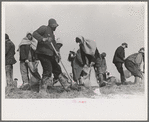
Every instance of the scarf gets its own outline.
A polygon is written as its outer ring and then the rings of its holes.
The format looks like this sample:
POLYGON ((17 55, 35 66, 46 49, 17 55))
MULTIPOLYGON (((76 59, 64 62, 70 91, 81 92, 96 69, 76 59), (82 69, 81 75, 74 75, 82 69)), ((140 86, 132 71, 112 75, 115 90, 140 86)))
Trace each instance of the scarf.
POLYGON ((36 50, 38 42, 35 38, 32 38, 32 40, 29 40, 26 36, 25 39, 24 37, 19 45, 19 47, 17 51, 19 51, 20 47, 20 46, 25 45, 30 45, 33 50, 36 50))

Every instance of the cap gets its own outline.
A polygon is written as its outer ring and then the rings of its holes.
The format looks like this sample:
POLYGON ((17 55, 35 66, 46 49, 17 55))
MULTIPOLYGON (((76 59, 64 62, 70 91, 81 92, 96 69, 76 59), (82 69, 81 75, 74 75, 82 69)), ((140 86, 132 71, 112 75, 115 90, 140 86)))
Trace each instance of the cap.
POLYGON ((101 55, 104 57, 106 57, 106 53, 104 51, 101 55))
POLYGON ((29 32, 27 32, 26 37, 29 35, 31 35, 31 36, 33 35, 29 32))
POLYGON ((123 45, 127 46, 125 47, 128 48, 128 44, 124 42, 124 43, 121 44, 123 45))
POLYGON ((50 25, 48 26, 55 27, 59 26, 56 21, 55 19, 51 18, 48 23, 50 25))
POLYGON ((140 47, 139 53, 142 49, 144 51, 145 50, 143 46, 141 49, 140 47))
POLYGON ((8 34, 5 34, 5 39, 9 39, 9 38, 8 34))

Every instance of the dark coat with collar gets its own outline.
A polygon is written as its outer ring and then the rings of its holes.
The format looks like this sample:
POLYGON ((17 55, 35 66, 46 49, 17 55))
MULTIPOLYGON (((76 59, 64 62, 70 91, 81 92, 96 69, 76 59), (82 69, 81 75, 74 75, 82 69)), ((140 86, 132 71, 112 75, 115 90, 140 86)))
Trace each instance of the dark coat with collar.
POLYGON ((43 38, 47 38, 49 34, 52 39, 52 42, 54 46, 56 49, 57 50, 58 50, 56 44, 55 37, 53 33, 53 31, 50 26, 44 26, 44 25, 40 27, 35 31, 33 32, 33 36, 36 40, 37 38, 38 43, 36 51, 37 54, 42 54, 50 56, 56 55, 55 54, 54 50, 50 42, 49 41, 45 41, 44 43, 43 38))
POLYGON ((113 61, 114 65, 116 63, 124 63, 125 53, 125 51, 123 47, 121 46, 119 46, 116 50, 114 56, 113 61))
POLYGON ((5 41, 5 47, 6 45, 5 52, 5 65, 11 65, 16 63, 16 61, 14 57, 15 53, 15 46, 12 41, 8 39, 8 40, 5 41))

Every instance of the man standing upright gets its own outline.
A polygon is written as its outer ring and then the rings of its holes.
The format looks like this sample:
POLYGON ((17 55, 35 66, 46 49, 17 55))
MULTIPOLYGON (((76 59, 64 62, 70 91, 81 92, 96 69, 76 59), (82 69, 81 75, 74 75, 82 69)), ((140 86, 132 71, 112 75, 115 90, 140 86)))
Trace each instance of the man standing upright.
POLYGON ((6 46, 5 51, 5 64, 6 76, 6 80, 7 86, 12 86, 13 84, 13 64, 17 63, 16 62, 15 57, 14 59, 15 51, 15 46, 11 40, 10 40, 8 35, 6 33, 5 36, 5 48, 6 46))
POLYGON ((117 48, 114 55, 113 62, 115 65, 117 69, 120 74, 121 82, 123 85, 127 85, 128 84, 124 81, 126 81, 125 78, 123 68, 122 66, 124 62, 125 54, 125 48, 128 48, 128 44, 126 43, 122 43, 122 45, 117 48))
POLYGON ((58 47, 57 47, 55 39, 54 32, 58 26, 58 25, 55 19, 53 19, 53 18, 48 21, 48 26, 42 25, 44 26, 39 27, 36 31, 33 32, 33 37, 38 40, 38 43, 36 52, 41 63, 43 69, 42 80, 41 86, 46 90, 48 86, 49 90, 52 89, 53 84, 52 81, 52 74, 53 70, 57 72, 54 72, 54 75, 58 76, 58 78, 62 85, 65 90, 68 90, 68 86, 69 86, 66 80, 63 76, 62 73, 61 68, 56 60, 56 54, 54 48, 58 51, 58 47))
MULTIPOLYGON (((34 84, 34 86, 39 87, 39 82, 41 79, 41 78, 38 72, 35 67, 35 63, 37 59, 37 57, 35 51, 37 47, 37 40, 34 39, 31 33, 27 33, 26 37, 24 37, 19 45, 19 49, 18 49, 20 56, 20 69, 22 77, 23 84, 22 85, 20 88, 23 90, 31 89, 30 88, 31 83, 32 85, 31 87, 33 88, 33 82, 30 82, 29 84, 30 79, 30 75, 29 74, 33 75, 35 76, 37 80, 34 84)), ((37 87, 36 91, 38 92, 39 90, 37 87)))

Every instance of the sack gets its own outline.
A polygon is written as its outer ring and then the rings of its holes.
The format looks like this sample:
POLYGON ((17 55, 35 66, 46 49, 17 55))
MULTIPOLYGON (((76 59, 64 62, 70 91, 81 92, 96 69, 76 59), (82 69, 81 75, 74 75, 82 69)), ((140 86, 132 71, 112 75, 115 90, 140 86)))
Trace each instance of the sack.
POLYGON ((33 73, 37 71, 36 68, 37 70, 37 66, 38 64, 35 65, 35 62, 29 62, 27 63, 29 68, 33 73))
POLYGON ((96 74, 94 68, 95 67, 87 67, 87 65, 84 69, 84 70, 87 74, 87 75, 81 78, 82 83, 83 82, 85 87, 90 88, 92 87, 90 86, 99 86, 97 82, 96 74))
POLYGON ((30 70, 29 69, 30 73, 30 78, 29 83, 31 86, 35 84, 37 84, 42 81, 41 80, 40 74, 39 74, 37 69, 39 62, 28 62, 28 66, 30 70))
POLYGON ((124 70, 124 74, 125 78, 130 78, 132 75, 130 71, 126 70, 124 70))
POLYGON ((96 74, 94 69, 95 68, 91 67, 90 76, 90 80, 91 86, 99 86, 99 84, 97 82, 96 74))

